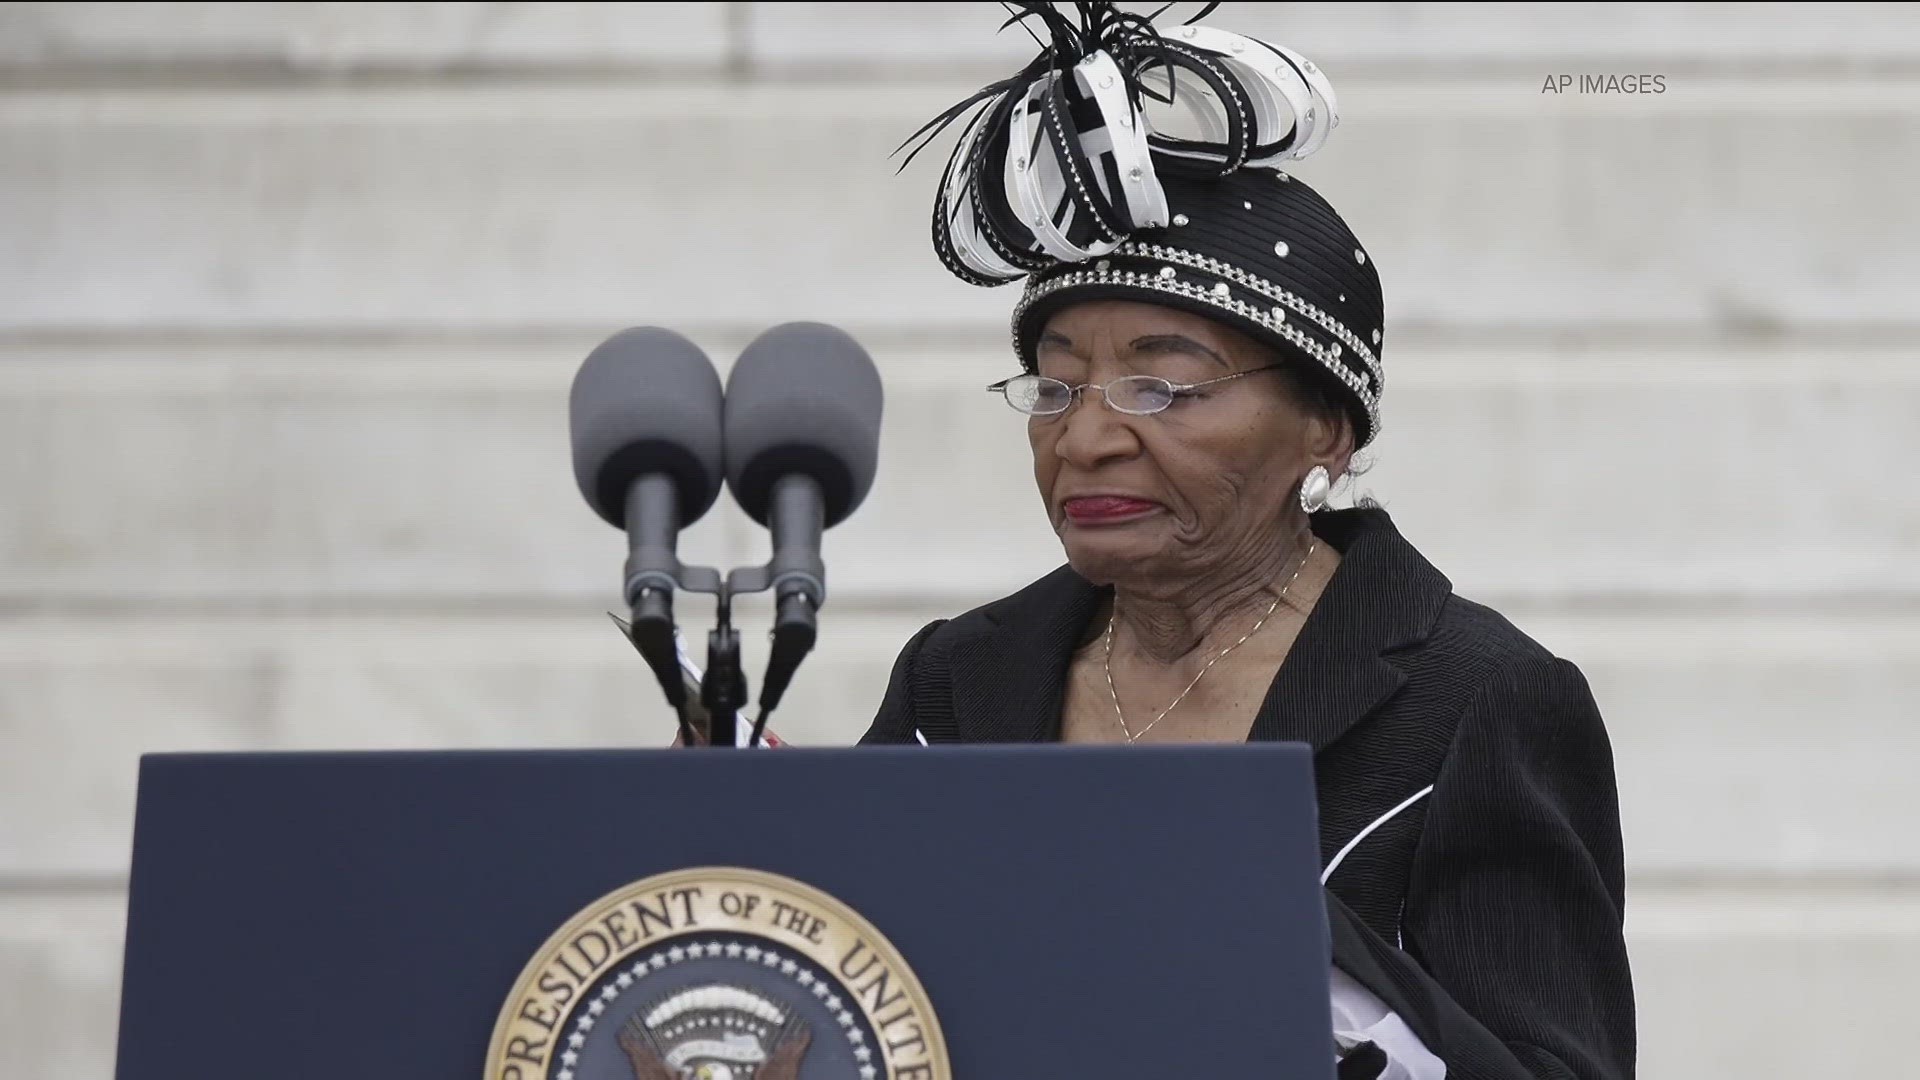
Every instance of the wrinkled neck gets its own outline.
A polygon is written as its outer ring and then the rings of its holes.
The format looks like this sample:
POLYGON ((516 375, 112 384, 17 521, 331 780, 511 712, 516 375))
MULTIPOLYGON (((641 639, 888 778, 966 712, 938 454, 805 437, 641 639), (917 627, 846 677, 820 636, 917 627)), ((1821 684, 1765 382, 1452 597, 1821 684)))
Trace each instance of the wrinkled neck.
POLYGON ((1313 540, 1304 529, 1297 537, 1281 536, 1254 557, 1235 560, 1215 571, 1182 581, 1136 585, 1116 582, 1113 627, 1115 652, 1131 652, 1171 666, 1191 657, 1211 653, 1235 642, 1273 609, 1282 591, 1300 568, 1313 540))

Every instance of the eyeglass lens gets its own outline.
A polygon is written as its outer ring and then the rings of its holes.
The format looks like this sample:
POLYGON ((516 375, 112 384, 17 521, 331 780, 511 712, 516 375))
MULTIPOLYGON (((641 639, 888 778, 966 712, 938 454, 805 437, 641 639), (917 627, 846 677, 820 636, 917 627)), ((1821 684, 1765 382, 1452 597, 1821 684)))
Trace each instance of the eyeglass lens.
MULTIPOLYGON (((1063 381, 1040 376, 1025 375, 1009 380, 1005 388, 1005 397, 1015 409, 1027 414, 1048 415, 1064 412, 1071 404, 1074 389, 1063 381)), ((1172 386, 1166 380, 1151 376, 1125 376, 1109 382, 1104 388, 1093 386, 1088 389, 1102 389, 1109 404, 1122 411, 1139 414, 1158 412, 1168 407, 1174 398, 1172 386)))

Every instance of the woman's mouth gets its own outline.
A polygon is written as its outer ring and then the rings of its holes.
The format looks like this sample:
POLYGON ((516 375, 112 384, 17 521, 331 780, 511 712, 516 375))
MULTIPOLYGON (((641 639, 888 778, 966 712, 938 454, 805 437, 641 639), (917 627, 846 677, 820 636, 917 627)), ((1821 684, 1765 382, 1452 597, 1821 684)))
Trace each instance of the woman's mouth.
POLYGON ((1116 523, 1135 519, 1161 509, 1160 504, 1147 500, 1121 496, 1104 495, 1073 498, 1065 501, 1062 506, 1066 517, 1076 525, 1095 525, 1116 523))

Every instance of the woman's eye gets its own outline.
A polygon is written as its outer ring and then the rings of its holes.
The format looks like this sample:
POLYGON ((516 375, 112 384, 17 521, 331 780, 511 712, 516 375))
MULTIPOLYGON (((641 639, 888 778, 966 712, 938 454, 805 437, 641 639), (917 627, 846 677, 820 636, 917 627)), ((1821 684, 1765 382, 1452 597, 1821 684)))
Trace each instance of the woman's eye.
POLYGON ((1149 375, 1163 379, 1175 385, 1196 383, 1211 378, 1218 373, 1204 365, 1177 358, 1170 358, 1166 361, 1141 365, 1135 369, 1140 374, 1149 375))

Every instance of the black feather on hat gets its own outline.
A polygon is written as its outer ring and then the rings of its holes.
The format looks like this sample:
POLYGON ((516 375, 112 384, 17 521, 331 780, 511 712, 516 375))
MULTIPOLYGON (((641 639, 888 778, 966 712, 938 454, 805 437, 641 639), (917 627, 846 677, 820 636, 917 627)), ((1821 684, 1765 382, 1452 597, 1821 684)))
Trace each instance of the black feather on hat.
POLYGON ((1379 431, 1383 304, 1376 266, 1337 212, 1315 191, 1279 167, 1317 151, 1339 121, 1336 98, 1324 71, 1291 49, 1194 23, 1219 5, 1208 4, 1187 23, 1162 34, 1147 15, 1122 11, 1113 3, 1073 3, 1077 24, 1051 3, 1011 3, 1012 23, 1039 20, 1051 39, 1021 72, 982 89, 923 126, 909 158, 970 111, 943 174, 933 208, 932 242, 943 263, 960 279, 985 287, 1026 279, 1025 291, 1013 314, 1013 344, 1023 366, 1032 371, 1038 333, 1051 313, 1080 300, 1111 298, 1150 301, 1214 318, 1297 358, 1346 404, 1362 447, 1379 431))

